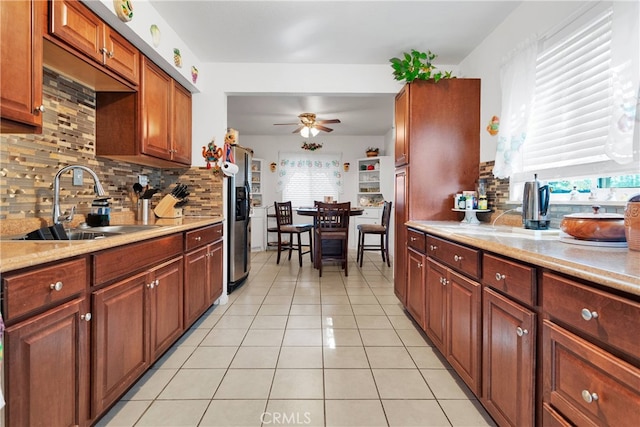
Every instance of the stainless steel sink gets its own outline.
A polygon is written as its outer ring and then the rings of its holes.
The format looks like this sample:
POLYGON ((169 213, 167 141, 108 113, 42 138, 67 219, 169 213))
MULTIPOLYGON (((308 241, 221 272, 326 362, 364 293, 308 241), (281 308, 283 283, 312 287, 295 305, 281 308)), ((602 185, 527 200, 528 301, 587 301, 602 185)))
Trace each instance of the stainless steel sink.
MULTIPOLYGON (((91 227, 85 226, 65 231, 69 240, 92 240, 99 239, 126 234, 148 230, 158 228, 158 225, 111 225, 113 226, 91 227)), ((19 236, 6 236, 0 237, 0 240, 27 240, 27 235, 21 235, 19 236)))
POLYGON ((153 229, 161 227, 157 225, 134 225, 115 225, 95 227, 79 227, 71 231, 73 232, 77 231, 90 232, 100 233, 121 234, 125 234, 153 229))

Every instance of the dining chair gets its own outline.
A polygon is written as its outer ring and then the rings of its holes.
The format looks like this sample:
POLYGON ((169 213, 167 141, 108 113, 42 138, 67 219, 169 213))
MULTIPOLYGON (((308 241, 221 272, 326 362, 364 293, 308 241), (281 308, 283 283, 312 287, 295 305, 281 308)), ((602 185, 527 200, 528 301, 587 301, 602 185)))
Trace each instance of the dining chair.
POLYGON ((319 276, 322 277, 322 267, 325 262, 340 262, 345 271, 345 276, 348 276, 348 245, 349 223, 351 204, 350 202, 338 203, 327 203, 316 201, 315 204, 317 211, 314 221, 315 231, 315 249, 316 265, 319 270, 319 276), (330 244, 335 241, 335 245, 330 244))
POLYGON ((302 268, 302 255, 309 253, 312 264, 314 259, 312 240, 312 236, 313 224, 293 224, 293 214, 291 201, 285 202, 275 202, 275 210, 277 230, 277 264, 279 264, 282 250, 289 250, 288 260, 291 260, 291 255, 294 250, 298 251, 299 264, 302 268), (309 245, 302 245, 301 240, 301 234, 309 232, 309 245), (289 235, 289 241, 282 241, 285 234, 289 235), (294 245, 293 236, 297 235, 297 245, 294 245), (308 250, 303 251, 303 246, 308 246, 308 250))
POLYGON ((359 266, 362 267, 364 255, 364 251, 380 250, 382 256, 382 260, 390 267, 390 261, 388 249, 389 247, 389 227, 391 212, 392 202, 388 201, 385 201, 383 206, 381 222, 380 224, 361 224, 357 225, 358 233, 357 262, 359 262, 359 266), (380 236, 380 240, 379 244, 365 244, 366 234, 378 235, 380 236))

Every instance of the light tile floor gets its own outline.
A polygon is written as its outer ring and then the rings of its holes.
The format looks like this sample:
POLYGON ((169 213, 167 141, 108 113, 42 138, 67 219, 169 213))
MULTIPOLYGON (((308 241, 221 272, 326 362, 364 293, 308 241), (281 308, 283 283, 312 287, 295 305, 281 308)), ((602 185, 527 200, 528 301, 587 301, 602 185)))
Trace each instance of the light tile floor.
POLYGON ((325 268, 321 279, 305 257, 303 268, 299 268, 295 259, 276 265, 274 252, 252 253, 251 273, 247 282, 230 295, 229 304, 211 308, 130 390, 99 422, 98 426, 270 426, 279 425, 324 426, 476 426, 495 425, 469 390, 432 347, 429 341, 403 309, 393 292, 392 270, 382 263, 377 252, 366 253, 363 268, 358 268, 352 255, 347 278, 337 266, 325 268))

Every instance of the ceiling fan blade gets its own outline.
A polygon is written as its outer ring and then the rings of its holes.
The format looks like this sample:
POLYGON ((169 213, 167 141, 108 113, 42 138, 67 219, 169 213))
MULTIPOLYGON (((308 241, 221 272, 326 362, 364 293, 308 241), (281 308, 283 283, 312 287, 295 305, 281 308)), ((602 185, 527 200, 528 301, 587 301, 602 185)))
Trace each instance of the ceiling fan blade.
POLYGON ((316 123, 319 124, 325 124, 336 123, 340 123, 342 122, 338 119, 328 119, 326 120, 317 120, 316 123))
POLYGON ((319 130, 321 130, 325 132, 332 132, 333 130, 333 129, 320 125, 316 124, 314 127, 319 130))
POLYGON ((275 123, 277 124, 273 124, 276 125, 299 125, 299 123, 275 123))
POLYGON ((292 133, 298 133, 306 126, 301 125, 297 127, 292 133))

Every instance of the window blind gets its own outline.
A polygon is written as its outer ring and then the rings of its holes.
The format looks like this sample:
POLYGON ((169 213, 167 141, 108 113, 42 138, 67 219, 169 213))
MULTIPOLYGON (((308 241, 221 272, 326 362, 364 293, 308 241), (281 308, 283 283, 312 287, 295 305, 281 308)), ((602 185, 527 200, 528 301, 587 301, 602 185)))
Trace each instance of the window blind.
POLYGON ((536 86, 527 140, 523 148, 523 172, 514 175, 514 181, 528 180, 536 172, 540 178, 547 179, 568 176, 593 175, 596 169, 600 172, 611 170, 622 173, 621 166, 610 159, 604 151, 610 124, 612 88, 610 68, 611 60, 612 10, 607 9, 576 30, 569 36, 548 47, 543 47, 536 64, 536 86))

